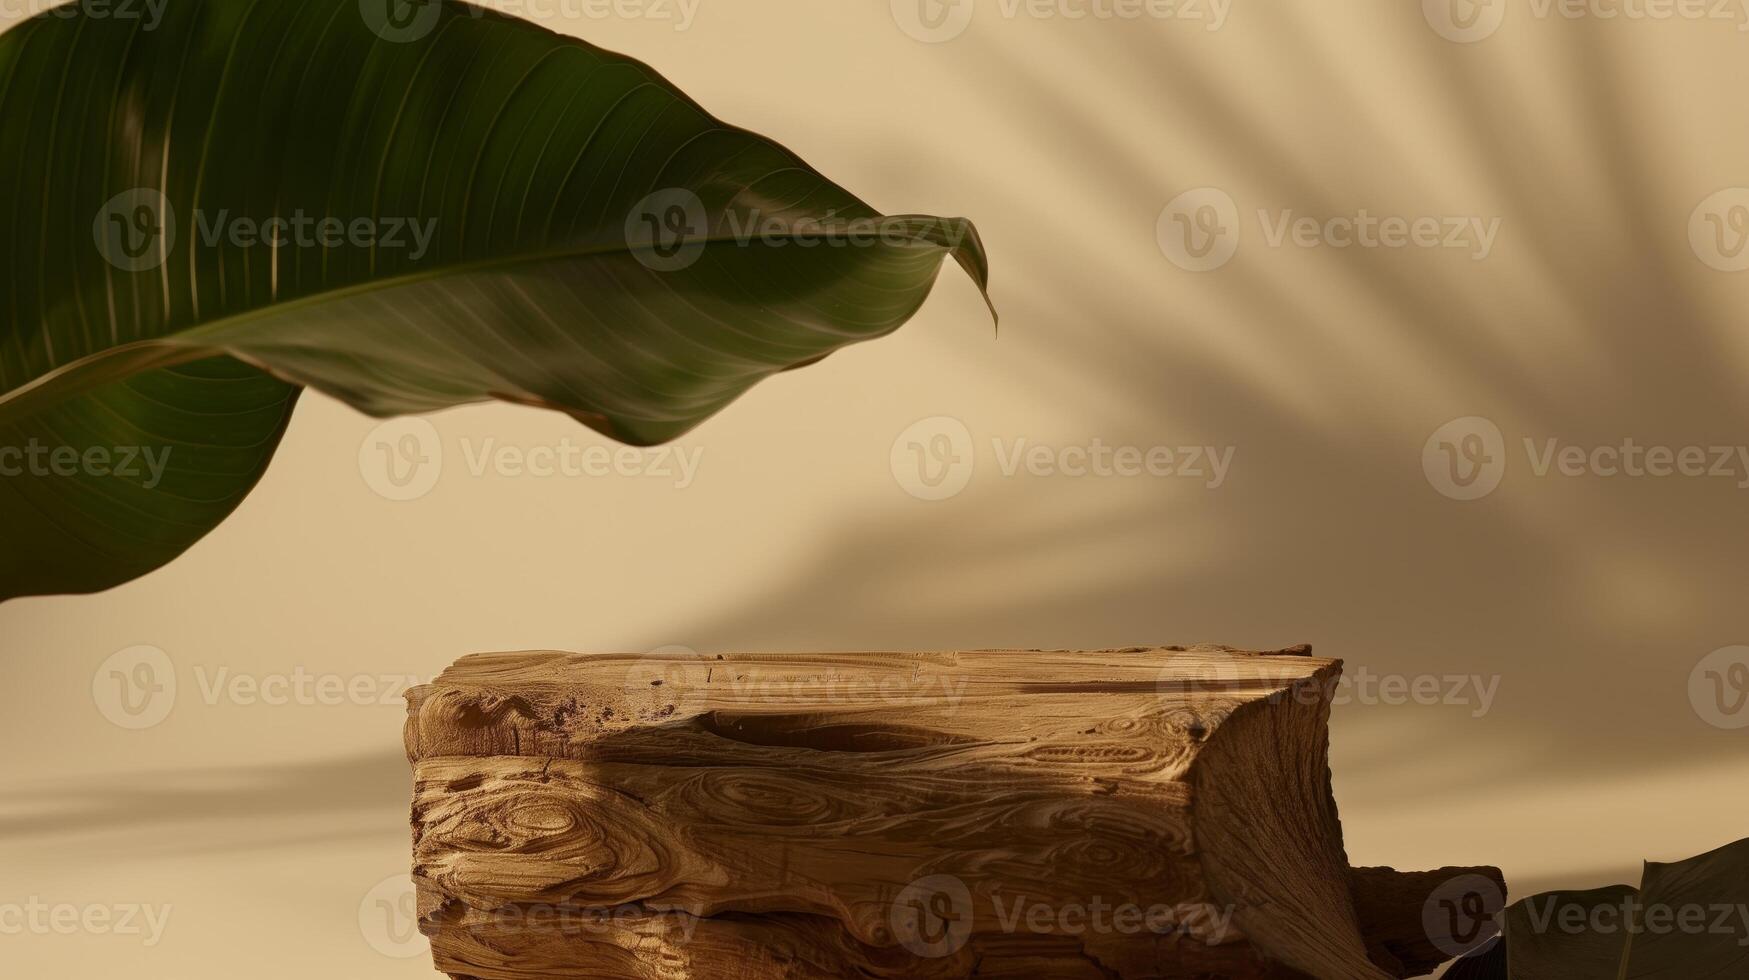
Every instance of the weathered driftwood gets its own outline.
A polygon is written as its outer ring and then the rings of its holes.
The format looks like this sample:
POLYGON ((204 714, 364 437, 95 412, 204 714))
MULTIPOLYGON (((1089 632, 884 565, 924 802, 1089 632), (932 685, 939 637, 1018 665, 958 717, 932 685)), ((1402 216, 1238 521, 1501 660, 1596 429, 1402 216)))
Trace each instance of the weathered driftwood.
POLYGON ((478 980, 731 980, 875 978, 1376 978, 1421 975, 1446 957, 1423 930, 1423 902, 1444 881, 1477 868, 1414 875, 1348 867, 1327 771, 1327 704, 1341 665, 1300 649, 1265 655, 1209 647, 1083 653, 1003 651, 928 654, 584 656, 538 652, 468 657, 411 695, 405 745, 415 766, 414 867, 422 921, 441 971, 478 980))

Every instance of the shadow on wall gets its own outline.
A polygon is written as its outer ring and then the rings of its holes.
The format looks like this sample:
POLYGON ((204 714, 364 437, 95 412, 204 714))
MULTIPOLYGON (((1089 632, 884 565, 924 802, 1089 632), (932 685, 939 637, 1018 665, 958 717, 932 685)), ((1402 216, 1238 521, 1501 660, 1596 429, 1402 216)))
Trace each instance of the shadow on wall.
MULTIPOLYGON (((1036 391, 1053 433, 990 429, 1001 421, 970 419, 980 468, 967 491, 948 502, 915 502, 897 491, 880 511, 844 515, 805 568, 735 613, 682 623, 652 642, 709 649, 844 647, 844 637, 885 647, 1076 646, 1215 641, 1269 648, 1305 641, 1374 673, 1497 675, 1500 697, 1486 717, 1443 706, 1356 727, 1367 737, 1502 748, 1492 783, 1714 763, 1740 750, 1689 707, 1689 672, 1706 652, 1744 639, 1739 609, 1741 549, 1749 519, 1737 480, 1536 477, 1524 445, 1744 444, 1742 285, 1695 260, 1686 233, 1720 139, 1661 109, 1630 44, 1659 44, 1657 32, 1524 24, 1538 43, 1485 51, 1435 37, 1412 4, 1399 17, 1289 6, 1273 13, 1270 45, 1239 58, 1175 24, 1051 35, 1059 70, 1043 74, 1023 49, 975 31, 955 43, 966 87, 1027 112, 1008 121, 1040 140, 1027 172, 1055 169, 1063 188, 1005 186, 999 170, 971 204, 997 262, 1003 333, 982 361, 1006 383, 1036 391), (1059 418, 1096 418, 1106 444, 1234 446, 1233 475, 1218 491, 1174 479, 1147 486, 995 474, 991 437, 1057 438, 1059 418), (1501 215, 1494 254, 1269 247, 1256 210, 1302 214, 1501 215), (1216 272, 1189 274, 1164 261, 1151 233, 1159 208, 1181 190, 1214 183, 1241 201, 1238 257, 1216 272), (1441 497, 1421 471, 1423 443, 1445 421, 1486 415, 1504 430, 1510 469, 1499 492, 1475 503, 1441 497), (1158 129, 1137 131, 1132 116, 1097 111, 1069 60, 1095 78, 1161 94, 1158 129), (1381 91, 1346 51, 1357 36, 1401 54, 1395 92, 1381 91), (1538 99, 1522 97, 1525 77, 1539 78, 1538 99)), ((915 163, 894 140, 890 170, 901 187, 915 163)))
POLYGON ((133 857, 295 848, 317 841, 380 838, 386 833, 405 834, 404 825, 383 823, 382 815, 407 809, 412 777, 404 753, 396 752, 287 764, 116 775, 49 787, 16 786, 8 791, 5 810, 0 812, 0 838, 9 841, 79 839, 83 854, 107 852, 133 857))

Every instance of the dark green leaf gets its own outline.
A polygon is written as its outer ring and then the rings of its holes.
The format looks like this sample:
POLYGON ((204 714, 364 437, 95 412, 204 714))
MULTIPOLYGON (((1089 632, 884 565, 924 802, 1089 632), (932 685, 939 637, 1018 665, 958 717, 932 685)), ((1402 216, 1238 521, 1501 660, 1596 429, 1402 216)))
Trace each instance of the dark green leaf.
POLYGON ((1555 891, 1531 897, 1509 907, 1504 918, 1511 976, 1516 980, 1615 980, 1619 970, 1636 889, 1619 885, 1584 891, 1555 891))
POLYGON ((1510 980, 1723 980, 1749 976, 1749 839, 1673 865, 1647 863, 1640 888, 1618 885, 1586 891, 1550 892, 1521 901, 1506 909, 1503 943, 1510 980))
POLYGON ((1673 864, 1646 863, 1639 896, 1639 920, 1628 941, 1623 980, 1695 980, 1749 977, 1749 839, 1673 864))
POLYGON ((672 439, 697 425, 762 379, 896 329, 918 309, 950 254, 984 287, 988 269, 974 229, 962 219, 885 218, 775 143, 719 122, 644 65, 527 23, 462 4, 385 0, 169 0, 157 22, 149 4, 132 17, 51 11, 0 36, 0 185, 9 189, 0 253, 11 281, 0 351, 0 450, 77 453, 76 476, 33 464, 0 477, 0 527, 10 551, 0 562, 0 597, 105 588, 165 563, 223 519, 261 475, 292 408, 294 385, 312 386, 376 416, 418 412, 495 398, 562 410, 609 436, 639 445, 672 439), (86 454, 167 453, 160 480, 95 473, 86 454))

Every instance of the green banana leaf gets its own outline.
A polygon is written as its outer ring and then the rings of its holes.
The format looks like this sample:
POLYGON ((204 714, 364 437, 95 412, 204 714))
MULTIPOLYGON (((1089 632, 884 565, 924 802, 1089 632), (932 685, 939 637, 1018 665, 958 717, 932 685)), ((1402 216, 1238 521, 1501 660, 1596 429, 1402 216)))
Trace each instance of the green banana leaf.
POLYGON ((1559 980, 1576 977, 1594 977, 1600 980, 1614 980, 1621 964, 1627 935, 1621 916, 1629 910, 1638 890, 1630 886, 1620 885, 1582 891, 1555 891, 1528 898, 1507 908, 1503 932, 1507 934, 1509 976, 1515 980, 1559 980))
POLYGON ((1744 840, 1683 862, 1646 864, 1640 887, 1617 885, 1585 891, 1555 891, 1524 899, 1505 910, 1501 942, 1453 965, 1447 976, 1479 980, 1500 976, 1515 980, 1722 980, 1749 976, 1749 840, 1744 840))
POLYGON ((1699 978, 1749 977, 1749 839, 1682 862, 1646 863, 1639 892, 1638 918, 1627 940, 1618 980, 1695 980, 1699 978))
POLYGON ((223 521, 264 473, 304 385, 379 417, 497 399, 556 409, 617 440, 641 445, 673 440, 763 379, 897 329, 920 307, 950 254, 986 289, 989 268, 974 228, 962 219, 882 216, 774 142, 718 121, 646 66, 514 18, 439 0, 165 0, 161 3, 49 10, 0 36, 0 183, 7 193, 0 257, 7 278, 0 369, 0 598, 104 590, 165 564, 223 521))

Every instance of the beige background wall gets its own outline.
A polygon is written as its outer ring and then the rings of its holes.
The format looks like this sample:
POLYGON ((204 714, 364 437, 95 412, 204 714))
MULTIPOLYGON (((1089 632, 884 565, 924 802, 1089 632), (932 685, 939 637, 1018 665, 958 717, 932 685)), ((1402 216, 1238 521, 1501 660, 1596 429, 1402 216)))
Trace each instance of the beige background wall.
POLYGON ((1493 36, 1466 44, 1441 37, 1418 2, 1233 2, 1219 31, 1204 21, 1004 18, 999 0, 979 0, 964 35, 932 45, 903 33, 886 0, 703 0, 692 23, 542 16, 552 26, 646 59, 724 118, 776 137, 883 210, 965 214, 979 221, 994 261, 1000 336, 957 270, 905 331, 768 383, 683 443, 703 454, 696 478, 471 476, 466 455, 490 440, 522 447, 600 441, 564 418, 495 405, 433 417, 446 462, 428 495, 394 503, 375 492, 359 457, 374 422, 310 395, 265 482, 230 522, 171 567, 104 596, 20 601, 0 607, 0 729, 8 738, 0 812, 0 905, 169 906, 159 943, 94 929, 0 936, 0 971, 14 976, 425 977, 430 967, 395 931, 393 887, 372 889, 406 867, 406 777, 396 704, 268 704, 207 688, 221 680, 328 675, 373 696, 471 651, 547 647, 589 651, 1093 646, 1204 640, 1270 648, 1305 641, 1376 678, 1479 677, 1454 700, 1388 705, 1359 693, 1334 716, 1335 785, 1356 863, 1500 863, 1519 891, 1636 879, 1641 858, 1672 860, 1749 835, 1749 711, 1705 710, 1703 656, 1749 639, 1743 597, 1749 471, 1729 478, 1537 477, 1522 445, 1749 445, 1747 274, 1689 228, 1703 199, 1749 182, 1749 21, 1542 17, 1528 0, 1508 0, 1493 36), (1272 247, 1256 214, 1355 215, 1502 219, 1492 250, 1272 247), (1005 475, 993 439, 1037 444, 1232 447, 1227 480, 1005 475), (1444 422, 1475 415, 1498 426, 1507 470, 1497 491, 1468 503, 1443 496, 1423 470, 1423 445, 1444 422), (1214 186, 1236 203, 1239 249, 1222 269, 1194 274, 1171 262, 1156 230, 1163 207, 1187 190, 1214 186), (963 422, 976 465, 963 493, 931 503, 905 492, 890 457, 901 431, 936 415, 963 422), (162 650, 179 686, 162 722, 136 731, 117 726, 111 655, 142 644, 162 650))

